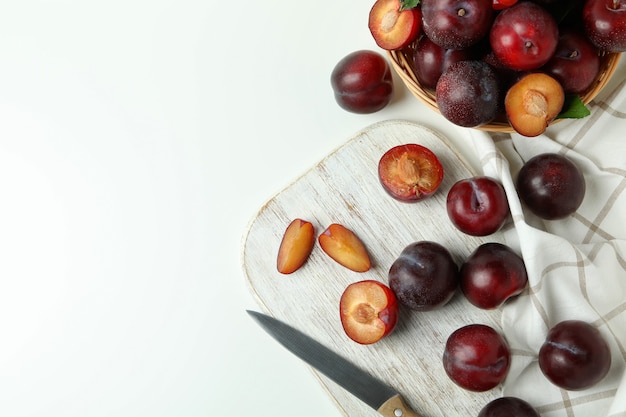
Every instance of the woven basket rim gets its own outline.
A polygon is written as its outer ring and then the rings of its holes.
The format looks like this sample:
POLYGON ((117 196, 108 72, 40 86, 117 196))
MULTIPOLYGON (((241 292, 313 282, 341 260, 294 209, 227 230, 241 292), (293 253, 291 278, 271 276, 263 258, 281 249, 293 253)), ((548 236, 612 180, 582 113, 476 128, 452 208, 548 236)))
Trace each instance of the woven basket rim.
MULTIPOLYGON (((412 68, 412 56, 415 45, 415 43, 404 49, 386 52, 395 71, 412 94, 434 111, 440 113, 435 100, 435 93, 432 89, 425 88, 420 84, 412 68)), ((584 104, 588 104, 595 98, 611 79, 619 63, 621 53, 600 53, 600 70, 595 80, 580 97, 584 104)), ((486 124, 481 125, 474 128, 482 131, 512 133, 516 132, 506 120, 497 120, 486 124)), ((565 119, 555 119, 551 124, 557 123, 565 119)))

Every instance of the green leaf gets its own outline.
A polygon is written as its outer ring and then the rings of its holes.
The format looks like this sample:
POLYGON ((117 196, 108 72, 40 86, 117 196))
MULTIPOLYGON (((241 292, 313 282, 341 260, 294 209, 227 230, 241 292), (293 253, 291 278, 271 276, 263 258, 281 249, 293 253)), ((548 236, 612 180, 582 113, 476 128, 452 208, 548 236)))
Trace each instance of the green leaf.
POLYGON ((590 115, 590 111, 582 101, 578 95, 572 95, 566 95, 562 111, 557 117, 557 119, 563 119, 567 118, 572 119, 578 119, 586 117, 590 115))
POLYGON ((414 8, 419 4, 420 0, 400 0, 401 5, 400 10, 401 11, 409 9, 414 8))

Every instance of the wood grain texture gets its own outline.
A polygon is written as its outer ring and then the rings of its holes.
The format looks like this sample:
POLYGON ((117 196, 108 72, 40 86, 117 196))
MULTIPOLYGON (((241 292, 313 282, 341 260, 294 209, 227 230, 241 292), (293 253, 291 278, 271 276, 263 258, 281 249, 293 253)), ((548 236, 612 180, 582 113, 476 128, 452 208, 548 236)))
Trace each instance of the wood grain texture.
MULTIPOLYGON (((372 345, 364 346, 351 341, 344 333, 339 318, 339 300, 344 289, 350 283, 366 279, 374 279, 387 283, 387 271, 405 246, 418 240, 433 240, 447 247, 459 265, 480 244, 489 241, 505 242, 501 233, 482 238, 468 236, 456 230, 447 217, 445 203, 447 192, 456 181, 474 175, 469 165, 441 135, 417 124, 399 120, 379 122, 361 131, 266 203, 251 222, 243 240, 242 258, 243 268, 249 288, 263 311, 298 328, 396 388, 411 408, 424 417, 473 416, 490 400, 501 395, 499 388, 483 393, 468 392, 452 383, 443 370, 442 353, 448 335, 461 326, 473 323, 484 323, 500 330, 500 311, 482 311, 470 305, 459 291, 449 304, 436 311, 418 312, 402 309, 399 323, 394 332, 386 338, 372 345), (372 270, 364 273, 356 273, 341 266, 324 254, 317 244, 305 265, 293 274, 283 275, 276 271, 276 257, 284 229, 296 217, 311 221, 319 234, 331 223, 341 223, 356 233, 368 248, 373 264, 372 270), (388 196, 379 184, 376 165, 383 153, 393 146, 406 143, 418 143, 429 148, 438 155, 444 167, 445 177, 440 189, 430 198, 417 203, 401 203, 388 196)), ((313 371, 344 415, 352 417, 373 417, 379 414, 323 376, 313 371)))

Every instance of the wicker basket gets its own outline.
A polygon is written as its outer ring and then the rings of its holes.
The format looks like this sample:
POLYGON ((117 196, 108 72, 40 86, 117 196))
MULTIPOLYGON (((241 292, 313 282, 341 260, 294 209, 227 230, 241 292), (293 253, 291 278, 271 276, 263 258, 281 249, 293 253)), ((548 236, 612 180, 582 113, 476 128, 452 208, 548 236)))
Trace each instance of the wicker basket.
MULTIPOLYGON (((439 113, 435 98, 435 91, 422 87, 419 83, 412 68, 412 59, 415 43, 404 49, 387 52, 391 62, 392 66, 411 92, 416 97, 435 111, 439 113)), ((600 70, 596 79, 588 89, 581 96, 582 101, 587 105, 600 92, 608 82, 615 71, 621 55, 620 53, 604 53, 600 55, 600 70)), ((515 131, 510 125, 503 115, 501 118, 475 128, 478 129, 493 132, 502 132, 511 133, 515 131)), ((556 119, 553 124, 565 119, 556 119)))

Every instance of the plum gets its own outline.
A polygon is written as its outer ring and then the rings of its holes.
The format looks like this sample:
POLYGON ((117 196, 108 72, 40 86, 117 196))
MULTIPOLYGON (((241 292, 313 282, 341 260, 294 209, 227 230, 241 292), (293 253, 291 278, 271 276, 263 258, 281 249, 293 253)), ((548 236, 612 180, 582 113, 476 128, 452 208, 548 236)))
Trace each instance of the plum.
POLYGON ((398 320, 398 304, 395 295, 389 287, 379 281, 371 280, 363 280, 351 284, 346 287, 340 299, 340 317, 343 329, 348 337, 359 344, 372 344, 389 335, 394 329, 398 320))
POLYGON ((494 17, 494 11, 492 7, 492 0, 421 0, 421 5, 423 20, 423 30, 427 37, 445 49, 461 49, 466 48, 477 43, 488 33, 494 17))
POLYGON ((555 385, 566 390, 581 390, 591 387, 603 379, 611 368, 611 354, 609 346, 598 329, 590 324, 580 320, 566 320, 558 323, 549 330, 546 339, 539 352, 539 366, 544 375, 555 385))
POLYGON ((559 81, 565 93, 581 94, 589 88, 598 75, 600 68, 600 59, 597 50, 587 37, 580 33, 571 29, 563 29, 559 35, 559 39, 555 53, 553 56, 542 69, 559 81))
POLYGON ((394 198, 400 201, 413 202, 422 200, 430 196, 439 188, 444 176, 444 169, 436 154, 424 146, 417 144, 410 143, 394 146, 385 152, 379 161, 378 168, 379 179, 384 189, 394 198))
POLYGON ((518 295, 526 288, 528 280, 527 273, 523 259, 509 247, 503 244, 495 242, 487 242, 475 249, 460 267, 460 286, 463 293, 472 304, 483 309, 494 309, 499 307, 511 298, 518 295))
POLYGON ((301 219, 294 219, 287 227, 283 235, 279 248, 277 258, 277 270, 283 274, 290 274, 296 271, 305 263, 313 249, 315 242, 315 229, 311 222, 301 219))
POLYGON ((456 330, 449 336, 444 349, 443 362, 445 371, 452 381, 458 385, 470 391, 481 392, 494 388, 504 380, 510 368, 510 348, 503 336, 490 326, 482 324, 469 324, 456 330))
POLYGON ((494 399, 484 406, 479 413, 477 417, 540 417, 539 413, 527 402, 517 397, 506 396, 494 399))
POLYGON ((471 48, 457 49, 447 49, 443 48, 424 35, 417 44, 413 53, 413 69, 417 79, 423 87, 430 89, 435 89, 437 82, 444 71, 453 63, 460 61, 472 59, 473 55, 471 48))
POLYGON ((509 88, 505 96, 504 102, 506 115, 511 125, 517 133, 529 137, 535 137, 545 132, 550 123, 561 113, 565 100, 565 93, 561 84, 553 77, 545 73, 538 72, 528 74, 523 76, 509 88))
POLYGON ((498 59, 510 68, 518 70, 530 70, 538 68, 547 63, 556 50, 558 39, 558 28, 557 23, 550 13, 544 8, 530 1, 522 1, 500 12, 494 21, 489 36, 490 45, 498 59))
POLYGON ((586 0, 583 10, 583 21, 585 33, 593 44, 600 50, 608 52, 626 52, 626 0, 586 0))
POLYGON ((433 310, 443 306, 452 298, 458 286, 458 268, 449 251, 439 243, 430 241, 417 241, 404 248, 400 255, 393 263, 388 272, 389 285, 396 295, 400 303, 412 310, 421 311, 433 310))
POLYGON ((417 38, 422 29, 422 15, 420 7, 404 9, 400 0, 376 0, 369 14, 368 26, 373 37, 378 46, 386 50, 397 50, 405 47, 417 38))
POLYGON ((496 73, 491 66, 481 60, 467 60, 453 63, 443 72, 436 85, 436 102, 439 110, 444 117, 455 124, 464 127, 476 127, 492 121, 498 113, 501 93, 499 80, 496 73))
POLYGON ((586 185, 584 177, 578 166, 565 156, 554 153, 544 153, 535 156, 527 161, 522 167, 517 177, 517 188, 520 199, 535 215, 547 220, 553 220, 565 218, 575 212, 582 203, 586 190, 586 185))
POLYGON ((447 196, 446 205, 448 216, 455 227, 466 234, 476 236, 486 236, 497 232, 504 224, 509 214, 509 206, 504 188, 500 182, 487 176, 477 176, 457 181, 450 189, 447 196))
POLYGON ((518 2, 518 0, 493 0, 492 3, 492 7, 496 10, 502 10, 508 8, 512 6, 518 2))
POLYGON ((393 95, 393 80, 390 66, 382 55, 373 51, 365 50, 360 50, 348 54, 337 63, 331 74, 331 83, 335 99, 341 108, 354 113, 365 114, 377 112, 388 105, 393 95))
POLYGON ((323 252, 336 262, 341 265, 355 272, 367 272, 371 267, 371 262, 368 251, 362 241, 354 232, 343 225, 338 223, 333 223, 326 228, 318 237, 318 243, 323 252))

